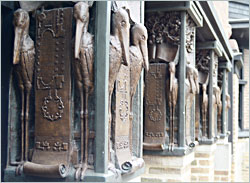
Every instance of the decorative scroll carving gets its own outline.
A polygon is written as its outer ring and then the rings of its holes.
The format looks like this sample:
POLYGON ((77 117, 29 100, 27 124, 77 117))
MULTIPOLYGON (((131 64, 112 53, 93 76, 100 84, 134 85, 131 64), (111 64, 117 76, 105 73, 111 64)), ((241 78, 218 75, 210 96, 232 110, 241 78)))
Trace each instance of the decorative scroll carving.
POLYGON ((144 141, 143 148, 150 150, 163 150, 165 144, 166 114, 166 87, 167 82, 166 82, 167 68, 167 64, 155 63, 151 63, 149 70, 145 75, 145 120, 144 137, 144 141))
POLYGON ((36 82, 35 93, 35 125, 34 135, 35 145, 31 159, 33 163, 25 161, 23 171, 29 175, 48 177, 63 177, 67 176, 72 148, 69 148, 71 143, 71 125, 70 114, 71 78, 70 74, 71 70, 71 57, 72 19, 72 8, 59 8, 61 9, 46 10, 42 10, 42 12, 37 14, 36 29, 36 73, 35 78, 36 82), (59 173, 58 169, 55 168, 61 168, 59 173), (52 171, 48 173, 50 169, 52 171))
POLYGON ((14 17, 15 35, 14 48, 13 59, 14 69, 14 73, 16 74, 18 82, 18 86, 21 92, 21 162, 20 162, 16 172, 20 174, 21 169, 23 161, 28 161, 29 136, 29 115, 30 95, 32 87, 34 67, 35 57, 35 51, 34 44, 33 40, 29 37, 29 22, 30 24, 29 14, 25 11, 21 9, 15 10, 14 17))
POLYGON ((75 59, 73 63, 74 67, 74 72, 76 83, 76 87, 79 93, 80 97, 80 101, 81 109, 80 113, 81 117, 81 134, 80 132, 81 140, 81 145, 80 149, 81 153, 81 159, 80 164, 76 171, 75 178, 83 180, 85 172, 88 166, 88 143, 89 137, 88 114, 88 101, 89 95, 93 93, 94 87, 94 42, 93 35, 87 32, 88 28, 89 18, 89 5, 85 2, 78 2, 74 7, 74 16, 76 20, 76 27, 75 44, 74 53, 75 59))
MULTIPOLYGON (((121 99, 126 100, 126 103, 128 103, 128 107, 130 107, 129 100, 131 99, 128 97, 130 93, 124 93, 122 89, 124 84, 127 85, 129 84, 129 68, 125 67, 129 65, 129 31, 130 27, 129 18, 127 11, 123 8, 115 9, 112 15, 112 29, 110 38, 109 69, 109 83, 108 87, 109 95, 109 151, 110 149, 109 156, 109 160, 112 165, 108 168, 116 172, 116 168, 122 170, 123 164, 125 163, 126 159, 131 160, 131 155, 128 147, 124 154, 124 150, 117 149, 117 143, 119 140, 120 136, 127 136, 128 141, 129 140, 130 122, 128 118, 126 121, 125 117, 129 118, 129 115, 122 114, 123 110, 119 110, 120 106, 121 99), (118 98, 116 95, 116 114, 114 119, 113 117, 114 125, 113 138, 115 142, 115 148, 111 146, 111 123, 112 119, 111 110, 111 99, 114 88, 114 84, 117 79, 116 88, 116 94, 121 92, 118 98), (117 165, 114 169, 115 163, 111 159, 111 152, 114 150, 118 160, 118 168, 117 165), (124 74, 128 76, 123 76, 127 78, 127 79, 123 79, 121 70, 125 70, 124 74), (120 72, 120 79, 118 79, 118 75, 120 72), (120 115, 125 119, 121 120, 120 115), (124 129, 119 128, 119 125, 123 127, 124 129), (122 63, 125 65, 123 67, 122 63), (123 81, 127 80, 127 82, 123 81), (121 86, 122 88, 118 88, 121 86)), ((130 86, 125 86, 128 91, 130 86)), ((118 146, 121 143, 119 141, 118 146)))
POLYGON ((131 67, 122 65, 118 73, 117 78, 115 95, 114 104, 115 104, 113 108, 114 108, 113 123, 113 129, 112 133, 113 137, 113 142, 114 146, 113 148, 117 160, 118 161, 113 163, 116 164, 116 168, 120 170, 121 170, 122 173, 127 173, 132 167, 131 160, 132 162, 132 153, 130 147, 132 143, 130 140, 131 140, 131 128, 132 128, 130 119, 129 115, 131 103, 130 105, 130 86, 129 88, 130 80, 130 68, 131 67))

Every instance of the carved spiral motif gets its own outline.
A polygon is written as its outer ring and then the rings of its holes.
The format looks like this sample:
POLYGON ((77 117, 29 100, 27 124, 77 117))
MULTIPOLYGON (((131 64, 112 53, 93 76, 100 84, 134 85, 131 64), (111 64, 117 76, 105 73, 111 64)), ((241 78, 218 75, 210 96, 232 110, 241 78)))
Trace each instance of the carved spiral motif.
POLYGON ((58 111, 54 114, 51 114, 49 110, 48 112, 48 105, 52 100, 53 99, 51 95, 48 95, 50 96, 44 98, 43 104, 41 108, 42 109, 43 117, 51 121, 55 121, 59 119, 61 119, 63 112, 64 107, 63 102, 61 98, 61 97, 56 96, 56 98, 54 100, 55 104, 56 103, 58 111))

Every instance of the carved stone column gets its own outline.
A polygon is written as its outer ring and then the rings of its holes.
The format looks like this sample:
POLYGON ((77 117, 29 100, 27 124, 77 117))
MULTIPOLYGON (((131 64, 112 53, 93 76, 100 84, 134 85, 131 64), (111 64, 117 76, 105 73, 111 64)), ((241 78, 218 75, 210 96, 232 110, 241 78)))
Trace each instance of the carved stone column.
MULTIPOLYGON (((195 95, 199 92, 198 81, 198 73, 195 67, 195 34, 196 26, 202 26, 196 16, 192 16, 186 11, 174 11, 174 8, 170 9, 166 8, 166 12, 163 8, 158 7, 161 11, 157 11, 158 4, 152 2, 150 6, 146 4, 146 12, 145 23, 149 33, 148 50, 149 50, 150 70, 146 73, 145 88, 145 100, 144 141, 144 153, 149 154, 174 155, 183 155, 189 153, 194 146, 195 104, 195 95), (165 78, 165 84, 163 81, 165 78)), ((175 7, 180 7, 180 4, 175 7)))
POLYGON ((200 108, 196 105, 196 111, 201 111, 200 116, 196 114, 197 117, 196 122, 198 129, 196 127, 196 133, 197 135, 199 130, 198 138, 200 143, 211 144, 216 140, 217 136, 217 107, 219 103, 220 99, 221 92, 219 88, 217 83, 218 79, 218 57, 222 56, 221 48, 219 44, 216 41, 212 42, 197 43, 197 48, 199 52, 197 52, 197 61, 196 66, 200 72, 199 77, 199 81, 201 85, 200 100, 200 108), (202 101, 207 102, 206 98, 208 96, 208 105, 202 101), (198 124, 197 124, 200 119, 200 128, 198 124), (205 98, 202 97, 206 96, 205 98))

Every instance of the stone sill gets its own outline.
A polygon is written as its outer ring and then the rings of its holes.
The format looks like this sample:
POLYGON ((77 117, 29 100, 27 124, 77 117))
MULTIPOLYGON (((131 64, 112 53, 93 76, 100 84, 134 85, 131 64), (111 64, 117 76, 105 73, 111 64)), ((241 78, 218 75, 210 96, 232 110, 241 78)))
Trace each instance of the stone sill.
POLYGON ((238 134, 238 138, 249 138, 249 130, 242 130, 244 131, 239 131, 238 134))
MULTIPOLYGON (((19 177, 15 175, 15 171, 16 167, 14 166, 8 166, 4 171, 4 181, 7 182, 80 182, 79 180, 75 180, 74 175, 75 171, 71 168, 70 172, 66 178, 48 178, 33 176, 29 176, 22 173, 19 177)), ((130 174, 126 174, 117 177, 114 173, 110 171, 106 174, 99 173, 95 173, 94 170, 87 170, 83 181, 81 182, 126 182, 135 178, 143 174, 145 170, 145 166, 130 174)))
POLYGON ((174 150, 173 151, 169 151, 167 148, 163 150, 143 150, 143 154, 146 155, 152 155, 167 156, 184 156, 189 154, 194 151, 192 150, 195 148, 185 147, 174 147, 174 150))

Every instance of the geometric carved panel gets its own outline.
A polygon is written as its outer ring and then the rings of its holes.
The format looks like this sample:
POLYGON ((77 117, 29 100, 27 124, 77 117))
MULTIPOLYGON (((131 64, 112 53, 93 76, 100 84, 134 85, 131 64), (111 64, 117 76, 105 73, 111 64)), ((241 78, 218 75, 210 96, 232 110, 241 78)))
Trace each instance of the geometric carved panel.
POLYGON ((68 163, 69 159, 68 159, 70 139, 70 111, 71 81, 70 73, 72 45, 71 47, 72 29, 72 8, 62 8, 42 12, 37 15, 36 51, 35 90, 35 147, 32 162, 36 163, 49 165, 51 164, 68 163))
POLYGON ((145 101, 146 99, 145 106, 145 118, 144 137, 144 141, 145 143, 154 144, 165 144, 166 119, 166 68, 167 64, 157 63, 151 63, 150 66, 149 72, 145 74, 145 101))

